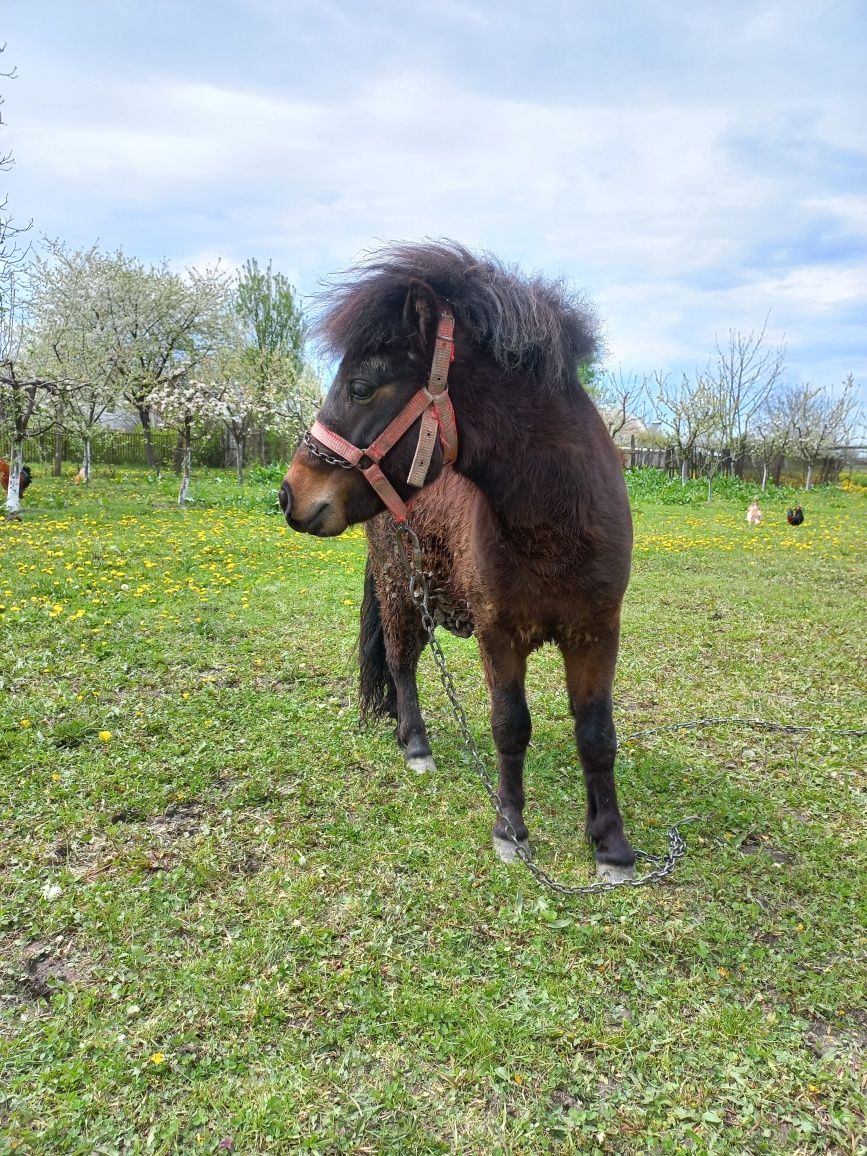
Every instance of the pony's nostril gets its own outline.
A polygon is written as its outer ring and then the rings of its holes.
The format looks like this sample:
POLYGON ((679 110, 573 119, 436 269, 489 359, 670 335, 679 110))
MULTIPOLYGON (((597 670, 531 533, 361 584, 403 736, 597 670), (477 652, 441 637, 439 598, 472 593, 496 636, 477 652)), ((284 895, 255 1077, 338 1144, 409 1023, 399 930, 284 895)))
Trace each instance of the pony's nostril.
POLYGON ((283 481, 279 492, 278 499, 279 504, 285 515, 289 514, 291 510, 292 500, 291 490, 287 482, 283 481))

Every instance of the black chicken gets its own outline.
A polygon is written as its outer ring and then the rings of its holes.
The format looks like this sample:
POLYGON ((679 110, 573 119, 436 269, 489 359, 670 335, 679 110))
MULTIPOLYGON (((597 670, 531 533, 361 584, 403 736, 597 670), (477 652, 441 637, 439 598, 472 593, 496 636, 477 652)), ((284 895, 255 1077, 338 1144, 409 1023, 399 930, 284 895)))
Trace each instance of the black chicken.
POLYGON ((786 514, 787 520, 790 525, 797 526, 801 525, 804 520, 804 515, 801 506, 799 505, 792 509, 793 508, 788 509, 786 514))

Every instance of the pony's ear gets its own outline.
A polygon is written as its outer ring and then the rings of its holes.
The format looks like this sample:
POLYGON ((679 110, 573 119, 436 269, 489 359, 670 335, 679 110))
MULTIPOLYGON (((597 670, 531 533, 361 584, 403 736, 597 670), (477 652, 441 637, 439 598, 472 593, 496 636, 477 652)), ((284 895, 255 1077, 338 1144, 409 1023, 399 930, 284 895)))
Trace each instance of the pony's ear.
POLYGON ((436 332, 438 321, 438 308, 436 298, 430 287, 420 281, 412 280, 409 286, 403 309, 403 327, 410 344, 411 352, 422 354, 427 352, 436 332))

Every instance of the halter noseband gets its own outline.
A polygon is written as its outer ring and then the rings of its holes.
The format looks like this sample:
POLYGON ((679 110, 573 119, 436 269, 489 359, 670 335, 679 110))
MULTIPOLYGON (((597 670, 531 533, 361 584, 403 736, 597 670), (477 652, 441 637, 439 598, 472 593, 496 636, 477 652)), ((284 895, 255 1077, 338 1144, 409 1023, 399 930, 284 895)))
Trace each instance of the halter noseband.
POLYGON ((309 450, 319 457, 326 457, 312 443, 311 438, 338 455, 340 461, 328 458, 332 464, 359 469, 398 522, 405 522, 410 510, 381 470, 379 463, 418 418, 422 418, 418 442, 406 483, 415 488, 422 488, 426 479, 438 433, 443 449, 443 458, 446 463, 453 463, 457 457, 458 438, 454 411, 448 393, 448 369, 454 358, 454 317, 447 307, 443 307, 440 313, 431 368, 427 387, 420 389, 374 441, 364 449, 357 447, 323 425, 317 418, 304 440, 309 450), (361 463, 365 458, 370 459, 371 465, 362 468, 361 463))

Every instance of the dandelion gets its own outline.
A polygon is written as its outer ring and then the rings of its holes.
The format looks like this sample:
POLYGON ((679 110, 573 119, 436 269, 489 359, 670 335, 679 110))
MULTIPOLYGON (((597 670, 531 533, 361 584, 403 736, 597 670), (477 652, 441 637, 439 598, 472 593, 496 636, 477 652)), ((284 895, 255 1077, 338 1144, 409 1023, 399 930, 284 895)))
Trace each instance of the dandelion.
POLYGON ((98 737, 100 741, 104 743, 108 743, 112 738, 112 732, 107 730, 99 731, 98 737))
POLYGON ((150 1057, 150 1063, 156 1066, 162 1065, 165 1061, 165 1055, 161 1052, 154 1052, 150 1057))

